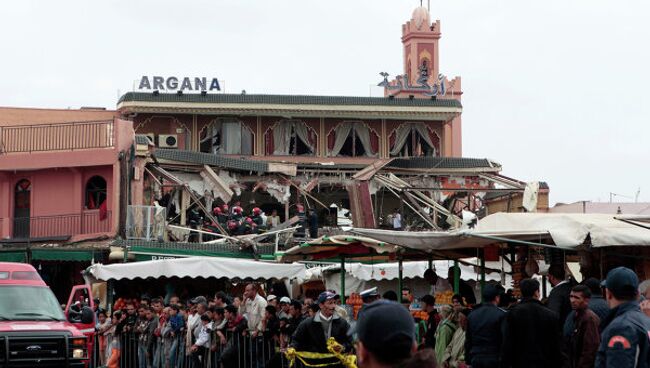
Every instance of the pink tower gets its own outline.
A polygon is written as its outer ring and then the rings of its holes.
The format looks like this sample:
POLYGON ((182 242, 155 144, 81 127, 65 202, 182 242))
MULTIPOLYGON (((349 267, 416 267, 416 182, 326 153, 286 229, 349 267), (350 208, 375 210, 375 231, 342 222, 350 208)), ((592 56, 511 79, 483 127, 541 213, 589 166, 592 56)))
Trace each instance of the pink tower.
MULTIPOLYGON (((441 36, 441 24, 439 19, 432 23, 428 9, 421 6, 413 11, 411 19, 402 25, 403 63, 404 73, 396 76, 393 80, 388 81, 388 74, 382 73, 385 80, 378 85, 384 86, 384 93, 386 97, 405 98, 449 99, 461 100, 461 78, 457 76, 450 80, 442 72, 439 63, 439 43, 441 36)), ((458 157, 462 156, 461 118, 460 114, 451 120, 444 123, 445 156, 453 156, 458 157)))

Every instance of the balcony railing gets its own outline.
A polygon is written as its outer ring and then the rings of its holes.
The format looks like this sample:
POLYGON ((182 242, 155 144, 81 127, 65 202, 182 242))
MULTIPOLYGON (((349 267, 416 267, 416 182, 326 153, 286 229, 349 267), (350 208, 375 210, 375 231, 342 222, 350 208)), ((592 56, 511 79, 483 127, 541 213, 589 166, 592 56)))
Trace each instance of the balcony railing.
POLYGON ((65 151, 113 147, 114 142, 113 131, 113 121, 94 121, 92 122, 52 124, 45 125, 11 126, 0 127, 0 153, 36 152, 47 151, 65 151))
POLYGON ((18 218, 10 219, 0 219, 0 223, 9 221, 11 225, 10 233, 12 238, 41 238, 67 236, 108 232, 112 230, 111 224, 112 224, 111 212, 107 210, 106 217, 102 219, 98 210, 90 210, 79 214, 75 214, 44 216, 18 218))

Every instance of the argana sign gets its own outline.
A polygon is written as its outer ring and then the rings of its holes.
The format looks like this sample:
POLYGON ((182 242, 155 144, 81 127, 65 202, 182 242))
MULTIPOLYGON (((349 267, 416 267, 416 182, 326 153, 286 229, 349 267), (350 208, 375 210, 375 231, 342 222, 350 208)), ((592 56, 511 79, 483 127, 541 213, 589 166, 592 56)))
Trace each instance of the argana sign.
POLYGON ((162 91, 166 90, 173 91, 214 91, 212 90, 220 91, 220 86, 217 78, 197 77, 192 78, 188 77, 181 78, 172 76, 166 78, 159 76, 142 76, 138 89, 141 90, 155 90, 162 91))

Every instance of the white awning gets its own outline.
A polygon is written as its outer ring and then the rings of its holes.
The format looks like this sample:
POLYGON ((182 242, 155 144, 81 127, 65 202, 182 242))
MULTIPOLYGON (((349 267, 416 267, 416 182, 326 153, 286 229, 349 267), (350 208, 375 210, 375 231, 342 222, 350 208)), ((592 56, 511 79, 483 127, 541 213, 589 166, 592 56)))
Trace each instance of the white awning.
POLYGON ((89 267, 86 271, 94 278, 101 281, 126 279, 131 280, 138 278, 144 279, 149 278, 173 277, 208 278, 212 277, 217 278, 261 280, 274 279, 303 280, 305 276, 305 266, 297 263, 289 264, 283 264, 232 258, 204 257, 189 257, 187 258, 170 259, 108 265, 96 264, 89 267))
POLYGON ((591 247, 628 246, 650 246, 650 218, 646 216, 630 216, 602 214, 566 214, 544 213, 496 213, 479 220, 477 227, 473 229, 449 231, 427 231, 417 232, 354 228, 351 232, 373 238, 385 242, 410 248, 428 251, 444 250, 464 248, 479 248, 499 241, 494 238, 526 241, 530 243, 540 243, 544 240, 550 240, 555 246, 563 248, 574 248, 584 244, 589 236, 591 247))
POLYGON ((479 220, 478 225, 474 231, 478 234, 501 234, 500 236, 509 237, 509 234, 524 233, 548 233, 557 247, 576 247, 584 243, 589 236, 591 247, 626 246, 650 246, 650 224, 644 223, 649 217, 635 216, 621 216, 605 214, 562 214, 540 213, 497 213, 479 220))

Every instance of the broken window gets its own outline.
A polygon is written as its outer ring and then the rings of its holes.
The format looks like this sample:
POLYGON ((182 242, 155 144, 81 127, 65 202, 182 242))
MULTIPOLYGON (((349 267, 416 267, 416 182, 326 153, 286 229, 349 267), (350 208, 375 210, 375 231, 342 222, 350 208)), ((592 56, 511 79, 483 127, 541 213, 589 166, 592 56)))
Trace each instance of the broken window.
POLYGON ((253 155, 253 135, 251 130, 241 122, 235 119, 221 119, 208 125, 201 133, 200 148, 201 152, 217 154, 230 154, 253 155))
POLYGON ((267 136, 267 154, 280 155, 314 155, 316 148, 316 135, 313 129, 309 128, 304 122, 291 120, 285 120, 278 122, 267 136))
POLYGON ((436 135, 430 131, 424 123, 406 123, 397 128, 390 138, 391 144, 391 149, 390 153, 391 157, 409 157, 432 156, 437 156, 436 146, 433 142, 438 140, 436 135))
POLYGON ((330 135, 328 141, 330 156, 345 156, 350 157, 375 156, 377 152, 379 139, 376 133, 371 131, 368 126, 362 123, 357 123, 345 122, 338 125, 330 135))
POLYGON ((85 200, 85 205, 87 209, 98 209, 103 204, 107 197, 107 185, 106 181, 103 177, 99 176, 93 176, 87 182, 85 191, 86 195, 85 200))

